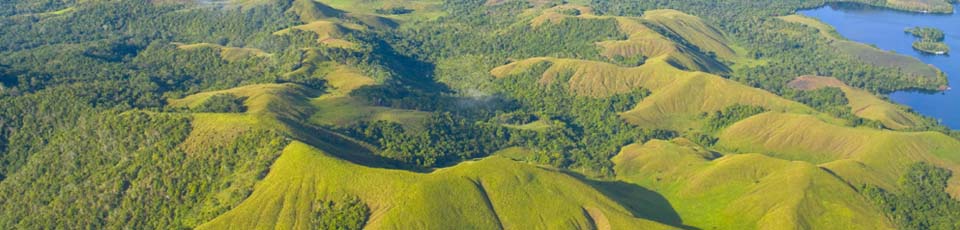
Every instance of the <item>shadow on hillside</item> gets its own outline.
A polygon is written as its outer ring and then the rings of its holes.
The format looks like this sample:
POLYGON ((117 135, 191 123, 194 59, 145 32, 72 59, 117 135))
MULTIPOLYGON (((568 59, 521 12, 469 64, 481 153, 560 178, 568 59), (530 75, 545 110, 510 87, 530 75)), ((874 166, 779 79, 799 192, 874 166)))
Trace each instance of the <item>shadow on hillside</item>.
POLYGON ((636 217, 646 219, 675 227, 681 229, 694 230, 699 228, 684 225, 679 215, 666 198, 656 192, 637 185, 620 181, 604 181, 589 179, 582 175, 571 172, 566 173, 590 185, 602 193, 609 198, 617 202, 628 210, 636 217))
POLYGON ((348 161, 354 164, 375 168, 394 169, 399 169, 417 172, 428 172, 430 170, 414 167, 399 161, 387 158, 374 154, 376 148, 362 142, 332 131, 322 128, 309 125, 304 125, 297 122, 287 120, 282 122, 294 127, 295 139, 322 150, 326 153, 338 158, 348 161))

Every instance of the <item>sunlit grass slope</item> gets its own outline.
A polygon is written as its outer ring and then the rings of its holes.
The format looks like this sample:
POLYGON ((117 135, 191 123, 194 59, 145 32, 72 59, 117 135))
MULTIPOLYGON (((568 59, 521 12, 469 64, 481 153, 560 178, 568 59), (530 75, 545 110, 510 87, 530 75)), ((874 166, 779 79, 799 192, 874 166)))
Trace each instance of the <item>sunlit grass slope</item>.
POLYGON ((680 11, 666 9, 664 10, 655 10, 645 11, 643 18, 654 23, 662 26, 672 32, 680 36, 685 40, 705 51, 714 53, 717 57, 725 59, 731 59, 736 55, 734 50, 728 45, 732 43, 726 39, 724 35, 720 30, 709 25, 698 17, 684 13, 680 11))
POLYGON ((547 62, 552 64, 541 76, 540 82, 549 83, 564 75, 570 75, 568 84, 571 91, 579 95, 592 96, 607 96, 640 88, 649 89, 652 94, 637 104, 635 108, 622 114, 623 118, 634 124, 649 127, 677 129, 693 128, 692 120, 697 118, 701 113, 717 111, 736 104, 761 106, 771 110, 799 112, 813 112, 810 108, 798 103, 781 98, 771 93, 703 72, 682 71, 669 64, 662 58, 650 60, 644 65, 634 68, 626 68, 607 63, 569 59, 541 58, 534 58, 516 62, 493 69, 490 73, 496 77, 507 77, 527 70, 538 63, 547 62))
POLYGON ((350 23, 345 23, 323 20, 317 20, 304 25, 300 25, 275 32, 274 35, 282 36, 288 34, 293 30, 298 30, 310 32, 317 34, 319 43, 325 44, 334 47, 348 48, 355 47, 355 43, 342 39, 344 36, 352 31, 360 31, 364 29, 361 25, 350 23))
POLYGON ((885 66, 901 70, 908 76, 913 78, 920 84, 931 82, 938 83, 942 85, 946 85, 946 80, 941 71, 934 67, 926 64, 915 58, 908 56, 878 49, 872 46, 847 40, 843 38, 830 26, 815 19, 799 15, 784 16, 779 18, 785 21, 802 24, 818 30, 821 36, 828 39, 831 47, 838 49, 845 54, 850 55, 866 63, 879 66, 885 66))
MULTIPOLYGON (((746 119, 733 125, 722 132, 717 147, 734 152, 756 152, 783 159, 809 162, 830 169, 841 177, 855 185, 868 183, 891 189, 897 189, 892 186, 911 164, 921 161, 927 162, 953 170, 960 169, 960 153, 960 141, 940 133, 932 132, 902 132, 860 128, 843 127, 826 123, 812 116, 769 112, 746 119)), ((951 185, 957 185, 958 180, 955 176, 951 181, 951 185)))
POLYGON ((355 14, 376 15, 403 20, 425 20, 434 19, 445 14, 441 7, 443 1, 439 0, 365 0, 359 5, 357 1, 351 0, 318 0, 318 1, 333 7, 351 12, 355 14), (391 9, 396 7, 404 8, 413 11, 409 13, 397 15, 387 15, 379 14, 376 10, 383 9, 391 9))
POLYGON ((664 195, 683 220, 684 224, 701 229, 893 229, 894 225, 855 190, 843 181, 810 163, 784 160, 757 154, 733 154, 710 160, 715 154, 700 149, 666 141, 654 140, 646 143, 626 146, 614 159, 617 178, 652 189, 664 195))
POLYGON ((848 100, 853 113, 860 117, 881 122, 887 127, 894 129, 904 129, 917 126, 921 122, 921 118, 906 111, 906 108, 881 99, 869 92, 855 88, 849 86, 835 78, 830 77, 808 76, 800 76, 788 84, 793 88, 803 90, 813 90, 825 87, 833 87, 841 89, 848 100))
POLYGON ((180 43, 173 43, 179 48, 185 50, 190 50, 203 48, 207 48, 216 49, 220 51, 220 57, 225 60, 230 61, 234 61, 250 57, 269 57, 273 55, 262 50, 254 48, 232 47, 223 46, 215 44, 209 43, 184 44, 180 43))
POLYGON ((302 143, 296 142, 286 148, 265 179, 259 183, 250 198, 236 208, 202 226, 198 229, 268 229, 287 228, 302 229, 309 228, 313 216, 312 205, 315 200, 330 200, 345 196, 356 196, 371 208, 372 214, 366 225, 367 229, 623 229, 666 229, 671 227, 658 223, 633 217, 628 210, 581 181, 564 173, 496 157, 470 162, 424 174, 405 171, 371 168, 350 163, 330 156, 323 151, 302 143))
POLYGON ((531 20, 532 26, 537 26, 547 23, 555 23, 570 17, 576 17, 584 19, 613 19, 617 21, 620 31, 628 35, 626 40, 605 41, 597 43, 601 50, 601 54, 609 58, 613 58, 618 56, 627 57, 642 55, 649 58, 656 58, 663 57, 671 63, 679 68, 715 73, 729 71, 727 66, 710 56, 697 50, 714 53, 716 57, 729 60, 737 57, 730 44, 719 30, 710 26, 697 17, 673 10, 656 10, 645 12, 645 17, 624 17, 600 16, 593 14, 593 10, 589 7, 571 4, 565 4, 544 10, 531 20), (671 39, 661 33, 667 33, 682 38, 697 48, 689 47, 671 39), (572 16, 561 12, 572 10, 578 11, 580 15, 572 16))
POLYGON ((364 31, 368 28, 381 28, 394 27, 396 23, 388 19, 373 15, 350 13, 313 0, 294 0, 286 13, 298 16, 299 20, 305 24, 295 26, 275 32, 274 35, 282 36, 288 34, 293 30, 298 30, 310 32, 317 34, 318 38, 318 42, 334 47, 347 48, 356 48, 356 43, 344 39, 347 34, 358 31, 364 31))
POLYGON ((318 111, 309 118, 310 123, 328 126, 342 126, 354 124, 363 121, 384 121, 395 122, 410 127, 419 127, 423 120, 429 116, 428 112, 399 109, 371 105, 360 99, 350 96, 351 92, 361 87, 377 85, 377 81, 363 74, 357 68, 341 65, 323 67, 329 71, 323 74, 328 86, 328 92, 321 96, 311 100, 311 103, 318 111))

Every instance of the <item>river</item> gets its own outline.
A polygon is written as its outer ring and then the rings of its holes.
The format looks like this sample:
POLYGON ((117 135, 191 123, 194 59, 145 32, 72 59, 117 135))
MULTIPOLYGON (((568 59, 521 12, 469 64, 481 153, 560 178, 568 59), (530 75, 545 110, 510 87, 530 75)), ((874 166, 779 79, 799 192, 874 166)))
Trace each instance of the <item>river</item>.
MULTIPOLYGON (((867 6, 856 4, 831 4, 826 6, 814 9, 799 11, 800 14, 818 19, 834 27, 839 34, 850 40, 873 45, 881 49, 888 50, 915 57, 928 64, 932 64, 945 72, 952 86, 956 86, 960 79, 960 14, 925 14, 900 11, 867 6), (934 27, 944 31, 946 35, 945 41, 949 46, 954 55, 929 55, 913 50, 912 45, 915 38, 904 32, 905 29, 917 26, 934 27)), ((938 119, 947 126, 953 129, 960 129, 960 88, 939 93, 928 93, 908 91, 895 92, 889 95, 890 99, 898 103, 909 106, 919 113, 938 119)), ((960 4, 954 7, 960 9, 960 4)))

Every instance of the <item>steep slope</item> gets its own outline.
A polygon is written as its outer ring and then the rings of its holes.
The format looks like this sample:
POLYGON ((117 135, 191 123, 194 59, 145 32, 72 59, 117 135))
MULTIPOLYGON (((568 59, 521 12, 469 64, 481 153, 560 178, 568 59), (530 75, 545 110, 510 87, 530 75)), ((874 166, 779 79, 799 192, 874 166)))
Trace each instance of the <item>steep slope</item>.
POLYGON ((699 48, 703 51, 712 53, 722 59, 730 59, 734 58, 736 54, 730 46, 731 42, 726 39, 723 33, 718 29, 709 25, 698 17, 674 10, 664 9, 662 10, 655 10, 645 11, 643 18, 647 20, 663 27, 699 48))
POLYGON ((716 73, 727 72, 729 68, 705 52, 710 52, 723 59, 731 59, 735 57, 734 51, 728 46, 729 42, 719 30, 708 25, 698 18, 678 11, 670 10, 659 10, 649 11, 643 18, 602 16, 595 15, 589 7, 569 4, 565 4, 544 10, 530 22, 534 26, 539 26, 545 23, 556 23, 570 17, 577 17, 583 19, 613 19, 617 21, 620 31, 628 35, 626 40, 603 41, 596 44, 601 48, 601 54, 608 58, 642 56, 649 58, 658 58, 663 57, 678 68, 716 73), (683 43, 667 37, 673 36, 683 39, 688 43, 683 43), (575 16, 563 12, 577 11, 575 16))
MULTIPOLYGON (((897 189, 892 186, 910 164, 922 161, 953 170, 960 169, 960 155, 956 151, 960 150, 960 141, 937 132, 899 132, 860 128, 843 127, 826 123, 812 116, 771 112, 758 115, 739 122, 724 130, 717 145, 719 148, 736 152, 758 152, 782 159, 806 161, 829 169, 852 184, 857 185, 867 183, 881 186, 887 189, 897 189)), ((951 179, 951 186, 956 186, 960 181, 955 177, 951 179)))
POLYGON ((334 18, 338 18, 344 15, 344 12, 313 0, 293 0, 290 7, 287 11, 287 13, 298 16, 301 21, 306 22, 311 22, 323 19, 334 18))
POLYGON ((879 98, 869 92, 855 88, 849 86, 835 78, 829 77, 807 76, 801 76, 790 82, 788 85, 793 88, 803 90, 814 90, 826 87, 833 87, 838 88, 844 92, 845 96, 848 100, 853 113, 860 117, 881 122, 887 127, 893 129, 904 129, 914 127, 921 123, 921 118, 906 111, 905 107, 897 105, 879 98))
POLYGON ((771 93, 703 72, 691 72, 679 70, 666 62, 663 58, 648 60, 646 64, 633 68, 626 68, 607 63, 568 59, 542 58, 534 58, 516 62, 493 69, 490 74, 500 78, 506 77, 523 72, 540 63, 551 63, 550 67, 541 75, 541 82, 547 83, 568 77, 569 89, 576 94, 599 97, 628 92, 633 89, 642 88, 650 90, 652 94, 636 105, 634 109, 621 114, 623 118, 634 124, 647 127, 682 129, 695 127, 695 121, 702 112, 713 112, 737 104, 762 106, 770 110, 800 112, 813 112, 808 107, 779 97, 771 93))
POLYGON ((373 168, 356 165, 331 157, 321 150, 296 142, 286 148, 283 154, 272 167, 270 174, 259 184, 253 194, 243 204, 212 221, 199 227, 199 229, 217 229, 240 228, 244 229, 311 228, 314 200, 328 200, 346 195, 357 197, 369 206, 372 213, 365 229, 459 229, 463 228, 480 229, 584 228, 599 229, 663 229, 671 227, 654 222, 632 217, 629 211, 582 182, 563 173, 515 162, 497 157, 471 162, 425 174, 373 168))
POLYGON ((363 31, 365 28, 359 24, 347 23, 325 20, 316 20, 303 25, 295 26, 275 32, 274 35, 281 36, 290 34, 293 30, 297 30, 315 33, 318 37, 318 42, 332 47, 349 48, 356 47, 356 44, 350 41, 343 39, 344 36, 355 31, 363 31))
POLYGON ((846 183, 814 165, 804 162, 793 162, 755 154, 729 155, 710 160, 714 154, 698 148, 666 141, 654 140, 646 143, 627 146, 614 158, 618 178, 633 183, 653 189, 664 195, 676 209, 686 224, 703 229, 893 229, 894 225, 876 208, 871 205, 846 183))

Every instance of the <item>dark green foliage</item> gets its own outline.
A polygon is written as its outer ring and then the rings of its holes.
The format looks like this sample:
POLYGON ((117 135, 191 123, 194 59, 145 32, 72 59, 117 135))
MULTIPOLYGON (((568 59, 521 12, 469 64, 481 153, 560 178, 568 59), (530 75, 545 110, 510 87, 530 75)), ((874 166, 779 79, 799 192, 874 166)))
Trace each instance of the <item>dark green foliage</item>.
POLYGON ((919 39, 911 45, 915 49, 926 53, 935 54, 944 54, 949 52, 949 47, 945 44, 943 42, 945 36, 942 30, 930 27, 916 27, 905 30, 905 32, 910 34, 919 39))
POLYGON ((926 163, 920 162, 911 166, 906 174, 900 178, 899 185, 903 188, 900 193, 889 192, 874 186, 865 186, 861 191, 864 195, 872 200, 893 218, 902 229, 931 229, 944 230, 960 228, 960 202, 954 199, 946 192, 947 182, 952 174, 949 170, 937 167, 926 163))
POLYGON ((378 145, 383 150, 377 154, 384 157, 420 167, 446 166, 467 159, 485 156, 504 147, 508 139, 507 129, 496 125, 476 124, 463 118, 455 116, 449 113, 441 113, 433 116, 427 121, 423 130, 409 131, 399 124, 395 123, 380 121, 369 123, 362 123, 348 130, 351 135, 378 145))
POLYGON ((567 9, 562 9, 557 12, 564 15, 573 16, 577 16, 581 15, 582 12, 578 9, 572 8, 565 8, 567 9))
POLYGON ((699 132, 688 132, 683 135, 684 138, 690 139, 689 140, 702 146, 708 146, 706 147, 714 146, 717 142, 719 139, 716 137, 706 134, 699 132))
POLYGON ((403 7, 393 7, 391 8, 384 8, 376 9, 375 12, 379 14, 399 15, 412 13, 414 10, 403 7))
POLYGON ((861 118, 855 115, 852 110, 846 97, 844 92, 838 88, 832 87, 825 87, 820 89, 807 91, 791 91, 788 95, 792 99, 812 107, 817 110, 834 116, 846 120, 848 125, 853 126, 863 126, 877 128, 884 128, 881 122, 861 118))
POLYGON ((611 61, 614 63, 619 65, 623 67, 637 67, 643 65, 645 62, 647 57, 642 55, 643 54, 637 54, 632 56, 626 57, 618 55, 619 56, 614 56, 611 61))
POLYGON ((807 91, 796 91, 796 92, 791 99, 802 103, 817 109, 820 110, 826 110, 827 108, 848 105, 848 101, 844 93, 841 89, 833 87, 824 87, 819 89, 807 91))
POLYGON ((362 229, 370 214, 370 209, 356 197, 348 197, 335 202, 329 201, 318 200, 313 203, 313 210, 316 216, 314 217, 313 224, 317 229, 328 230, 357 230, 362 229))
POLYGON ((918 38, 922 41, 933 42, 941 42, 944 40, 945 36, 943 31, 939 29, 930 27, 915 27, 913 28, 908 28, 905 32, 910 34, 918 38))
POLYGON ((766 111, 763 107, 737 104, 723 109, 723 110, 710 113, 705 115, 706 122, 704 130, 708 131, 718 131, 741 120, 766 111))
MULTIPOLYGON (((71 125, 52 131, 46 143, 32 146, 28 162, 10 171, 0 187, 0 216, 0 227, 7 229, 87 228, 98 229, 132 228, 151 229, 189 228, 205 222, 235 206, 252 192, 253 184, 279 154, 286 141, 277 134, 268 132, 248 132, 205 148, 193 148, 181 145, 190 132, 190 120, 176 115, 149 114, 137 111, 120 114, 113 110, 86 114, 72 120, 71 125)), ((30 132, 26 126, 15 132, 30 132)), ((28 143, 14 143, 18 149, 28 143)))
POLYGON ((622 0, 591 0, 590 5, 594 10, 598 14, 602 15, 617 16, 634 16, 638 17, 643 15, 642 14, 645 9, 643 5, 646 5, 640 1, 622 0))
POLYGON ((949 46, 942 42, 917 41, 912 44, 913 48, 922 52, 930 54, 945 54, 950 51, 949 46))
POLYGON ((539 118, 537 115, 526 112, 514 112, 512 113, 508 113, 502 114, 496 117, 496 119, 499 123, 506 124, 521 125, 530 123, 539 120, 539 118))
POLYGON ((200 105, 193 109, 197 112, 216 113, 241 113, 246 111, 246 107, 244 104, 245 98, 236 96, 232 94, 228 94, 224 93, 211 96, 200 105))
POLYGON ((405 27, 399 31, 400 36, 390 42, 402 53, 407 53, 420 59, 433 61, 469 55, 482 55, 489 60, 501 62, 510 58, 517 59, 546 56, 603 60, 594 42, 625 39, 626 35, 620 32, 614 19, 605 20, 570 18, 554 23, 545 23, 536 27, 527 22, 517 23, 525 8, 533 7, 522 1, 510 1, 493 6, 483 6, 481 1, 474 5, 468 1, 449 1, 444 5, 450 10, 449 15, 433 21, 405 27))
POLYGON ((546 117, 563 124, 541 132, 519 132, 510 137, 520 145, 537 151, 538 155, 535 159, 541 163, 548 163, 556 166, 583 169, 603 175, 612 174, 610 158, 620 151, 620 147, 631 143, 653 139, 668 139, 675 136, 673 132, 641 129, 628 124, 619 117, 618 113, 629 110, 645 97, 649 95, 649 91, 641 89, 604 98, 583 97, 574 95, 565 87, 569 74, 558 76, 553 84, 542 84, 537 81, 550 64, 545 63, 534 67, 523 73, 499 79, 495 83, 503 95, 516 101, 523 113, 537 114, 542 118, 546 117))

